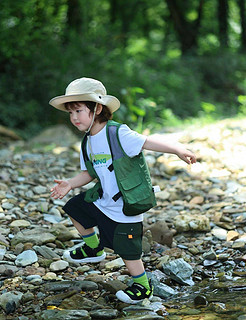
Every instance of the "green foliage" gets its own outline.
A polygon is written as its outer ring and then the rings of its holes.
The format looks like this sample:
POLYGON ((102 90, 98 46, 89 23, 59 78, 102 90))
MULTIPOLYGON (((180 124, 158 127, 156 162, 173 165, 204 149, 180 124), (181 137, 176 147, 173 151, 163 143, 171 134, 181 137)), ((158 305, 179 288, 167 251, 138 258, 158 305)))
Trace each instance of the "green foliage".
POLYGON ((246 116, 246 95, 240 95, 239 97, 238 95, 238 100, 240 104, 239 109, 239 115, 246 116))
MULTIPOLYGON (((69 82, 82 76, 97 78, 104 83, 109 93, 118 97, 121 102, 121 108, 115 113, 115 119, 126 123, 140 131, 146 128, 154 129, 181 124, 187 119, 195 117, 209 121, 220 116, 228 116, 238 114, 246 114, 246 107, 244 99, 246 92, 246 64, 245 55, 241 50, 241 36, 239 8, 236 1, 230 0, 229 29, 229 48, 221 48, 216 7, 213 0, 205 1, 200 29, 192 51, 182 54, 182 42, 175 27, 175 22, 170 13, 166 1, 159 0, 141 1, 115 1, 104 0, 100 1, 36 0, 11 1, 7 0, 2 3, 0 14, 0 26, 2 31, 0 35, 0 96, 1 124, 19 130, 26 139, 48 125, 68 121, 66 113, 58 111, 48 105, 48 101, 55 96, 63 94, 69 82)), ((198 18, 198 1, 193 0, 185 1, 172 0, 181 10, 187 27, 192 26, 198 18)))

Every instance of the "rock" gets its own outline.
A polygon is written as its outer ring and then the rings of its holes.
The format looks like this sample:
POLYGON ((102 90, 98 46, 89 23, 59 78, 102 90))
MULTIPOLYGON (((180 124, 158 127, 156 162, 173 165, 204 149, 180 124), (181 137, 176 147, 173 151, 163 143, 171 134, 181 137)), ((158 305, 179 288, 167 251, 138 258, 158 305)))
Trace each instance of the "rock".
POLYGON ((48 320, 46 319, 53 320, 77 320, 75 319, 82 320, 91 320, 91 318, 88 312, 89 311, 81 310, 58 310, 54 309, 56 310, 47 310, 43 311, 40 313, 35 315, 36 319, 39 320, 48 320))
POLYGON ((20 301, 23 295, 23 293, 18 291, 10 291, 12 292, 7 292, 2 294, 0 297, 0 305, 4 310, 7 313, 5 314, 9 314, 15 312, 16 308, 18 308, 20 304, 20 301))
POLYGON ((173 238, 173 234, 169 229, 165 221, 158 221, 146 229, 149 230, 150 230, 152 235, 152 239, 157 242, 163 245, 167 245, 170 247, 171 247, 173 238))
POLYGON ((186 215, 179 215, 174 218, 174 225, 177 230, 177 231, 181 232, 186 231, 192 231, 190 230, 197 231, 209 231, 210 229, 210 225, 208 217, 207 217, 203 215, 195 215, 195 216, 188 214, 184 214, 186 215))
POLYGON ((18 266, 25 266, 30 265, 38 261, 38 258, 35 252, 36 251, 31 250, 27 250, 18 255, 15 261, 15 264, 18 266))
POLYGON ((166 191, 161 191, 157 193, 156 194, 156 199, 159 200, 164 200, 162 201, 167 200, 170 198, 170 193, 166 191))
POLYGON ((66 269, 69 265, 69 263, 68 262, 63 260, 58 260, 60 261, 56 261, 50 264, 50 267, 49 267, 51 271, 61 271, 66 269))
POLYGON ((195 306, 207 306, 208 304, 208 302, 205 296, 199 295, 194 298, 194 302, 195 306))
POLYGON ((3 260, 3 258, 6 252, 6 247, 2 245, 0 245, 0 260, 3 260))
POLYGON ((33 248, 34 250, 45 258, 48 259, 58 259, 61 257, 52 250, 48 247, 44 245, 42 246, 33 246, 33 248))
POLYGON ((47 230, 43 228, 38 227, 30 230, 23 230, 22 232, 18 232, 13 238, 11 241, 11 246, 14 246, 20 243, 30 242, 37 245, 41 245, 46 243, 55 241, 56 237, 47 230))
POLYGON ((142 239, 142 249, 145 254, 150 252, 151 250, 151 244, 149 242, 148 238, 145 236, 143 236, 142 239))
POLYGON ((119 314, 118 310, 110 309, 97 309, 99 310, 94 310, 89 312, 89 313, 92 318, 93 319, 97 319, 101 320, 106 319, 115 319, 118 315, 119 314))
POLYGON ((7 202, 3 202, 1 206, 2 206, 3 209, 8 210, 12 209, 14 206, 14 204, 7 202))
POLYGON ((109 281, 102 283, 101 284, 105 290, 109 291, 111 293, 115 294, 117 291, 126 289, 127 287, 127 285, 123 284, 121 281, 117 280, 109 280, 109 281))
POLYGON ((55 291, 53 292, 60 291, 68 290, 73 290, 82 291, 80 290, 87 291, 87 290, 90 291, 96 290, 98 289, 98 285, 95 283, 91 281, 73 281, 63 280, 65 281, 56 282, 52 282, 48 283, 44 286, 44 290, 49 292, 50 291, 55 291))
POLYGON ((207 253, 206 251, 203 255, 203 258, 209 260, 216 260, 217 258, 216 254, 213 249, 212 247, 207 253))
POLYGON ((18 270, 19 269, 15 266, 6 264, 4 265, 0 265, 0 274, 1 276, 5 276, 9 278, 13 277, 18 270))
POLYGON ((35 191, 33 192, 37 194, 42 194, 47 192, 47 188, 43 186, 36 186, 31 190, 35 191))
POLYGON ((52 272, 48 272, 41 278, 44 280, 56 280, 57 278, 57 277, 56 273, 52 272))
POLYGON ((63 125, 56 125, 48 128, 43 131, 37 136, 32 139, 31 138, 30 144, 42 144, 46 145, 49 144, 53 144, 59 146, 69 146, 77 142, 78 139, 67 126, 63 125))
POLYGON ((195 196, 195 197, 191 199, 189 203, 191 204, 195 204, 199 205, 203 204, 204 200, 204 197, 200 196, 195 196))
POLYGON ((106 270, 116 270, 125 265, 123 260, 121 259, 123 258, 120 258, 116 259, 106 263, 105 266, 106 270))
POLYGON ((218 227, 214 227, 211 232, 213 236, 214 236, 220 240, 226 240, 227 236, 227 231, 225 229, 218 227))
POLYGON ((82 294, 78 293, 71 297, 64 299, 60 305, 60 308, 69 309, 73 309, 78 310, 82 309, 88 311, 92 310, 93 309, 100 309, 103 307, 92 300, 85 298, 82 294))
POLYGON ((11 222, 10 227, 29 227, 31 225, 29 221, 23 220, 13 220, 15 221, 11 222))
POLYGON ((194 283, 191 277, 193 273, 193 270, 191 266, 181 258, 169 262, 165 264, 163 264, 163 271, 168 275, 174 280, 182 284, 194 285, 194 283))
POLYGON ((152 283, 154 287, 154 295, 158 296, 159 297, 164 299, 174 295, 178 293, 174 290, 174 289, 167 285, 163 283, 159 282, 159 281, 155 276, 150 273, 148 273, 149 277, 150 278, 152 283))
POLYGON ((72 239, 73 239, 74 234, 67 229, 63 224, 55 224, 50 231, 51 233, 55 234, 56 238, 61 241, 68 241, 72 239))
POLYGON ((239 238, 239 233, 233 230, 229 231, 227 234, 226 241, 231 241, 235 240, 239 238))

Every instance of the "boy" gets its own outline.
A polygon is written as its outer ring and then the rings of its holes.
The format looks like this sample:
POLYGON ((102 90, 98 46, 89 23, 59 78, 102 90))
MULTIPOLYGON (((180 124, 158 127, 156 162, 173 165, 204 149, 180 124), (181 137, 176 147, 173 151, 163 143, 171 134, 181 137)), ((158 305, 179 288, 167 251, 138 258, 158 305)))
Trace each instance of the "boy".
MULTIPOLYGON (((113 199, 119 190, 114 171, 108 169, 112 161, 110 149, 107 138, 106 127, 108 121, 120 106, 119 100, 115 97, 106 94, 106 90, 101 82, 90 78, 81 78, 69 83, 65 95, 53 98, 49 103, 56 108, 70 113, 70 122, 80 131, 88 133, 87 144, 87 153, 100 180, 102 189, 101 197, 92 202, 86 202, 84 193, 77 195, 68 201, 63 209, 70 216, 72 221, 84 240, 84 244, 75 250, 64 252, 64 259, 76 263, 96 263, 101 261, 106 257, 104 247, 110 248, 121 256, 133 279, 133 285, 116 293, 117 298, 126 303, 136 304, 146 298, 152 299, 153 293, 153 286, 149 282, 141 259, 142 249, 142 228, 143 214, 127 216, 123 213, 123 201, 121 197, 117 200, 113 199), (99 228, 100 242, 94 230, 95 225, 99 228)), ((119 138, 121 146, 128 157, 135 157, 144 149, 160 152, 174 153, 188 164, 196 162, 195 155, 180 144, 175 145, 164 142, 153 136, 146 137, 131 130, 125 125, 121 125, 119 129, 119 138)), ((78 175, 68 180, 54 180, 58 184, 50 190, 52 197, 61 199, 72 189, 83 186, 93 180, 87 169, 82 150, 80 154, 81 171, 78 175)))

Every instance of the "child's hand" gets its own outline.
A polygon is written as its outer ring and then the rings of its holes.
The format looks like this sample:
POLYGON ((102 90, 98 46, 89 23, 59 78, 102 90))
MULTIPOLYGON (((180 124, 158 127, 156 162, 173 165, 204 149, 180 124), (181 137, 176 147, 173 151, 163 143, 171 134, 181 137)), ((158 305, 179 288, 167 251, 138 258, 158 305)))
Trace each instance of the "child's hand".
POLYGON ((62 199, 72 188, 68 181, 60 180, 54 180, 57 184, 55 187, 51 189, 51 197, 54 197, 54 199, 62 199))
POLYGON ((194 153, 189 150, 185 149, 182 149, 177 152, 177 156, 182 160, 186 162, 187 164, 191 164, 196 163, 196 157, 194 153))

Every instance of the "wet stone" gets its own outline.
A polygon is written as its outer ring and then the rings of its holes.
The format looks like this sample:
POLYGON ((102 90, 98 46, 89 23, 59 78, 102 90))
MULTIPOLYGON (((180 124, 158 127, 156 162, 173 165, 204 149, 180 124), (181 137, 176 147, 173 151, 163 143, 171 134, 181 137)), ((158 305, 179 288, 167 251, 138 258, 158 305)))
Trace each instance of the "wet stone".
POLYGON ((94 319, 101 319, 99 320, 108 319, 114 319, 118 316, 119 312, 118 310, 110 309, 97 309, 99 310, 94 310, 89 312, 90 316, 94 319))
POLYGON ((7 314, 13 313, 20 304, 20 301, 23 295, 23 293, 18 291, 13 291, 5 293, 4 292, 1 296, 0 294, 0 305, 4 310, 6 313, 7 314))
POLYGON ((69 265, 69 263, 68 262, 63 260, 58 260, 60 261, 56 261, 52 263, 51 263, 49 267, 51 271, 61 271, 66 269, 69 265))
POLYGON ((162 265, 163 269, 164 272, 168 275, 174 280, 180 283, 184 284, 193 285, 194 283, 191 277, 193 273, 193 270, 191 266, 181 258, 179 259, 178 259, 171 261, 168 263, 162 265))
POLYGON ((35 252, 36 251, 31 250, 27 250, 18 255, 15 261, 15 264, 18 266, 26 266, 34 263, 38 261, 38 258, 35 252))
POLYGON ((77 320, 75 319, 82 320, 91 320, 91 318, 88 312, 84 310, 46 310, 38 314, 35 315, 37 320, 45 320, 49 319, 50 320, 77 320))
POLYGON ((98 289, 98 285, 95 282, 91 281, 75 281, 63 280, 65 281, 57 282, 59 283, 53 282, 48 283, 44 286, 44 290, 49 292, 50 291, 55 291, 53 292, 66 290, 70 289, 72 290, 73 289, 87 291, 87 290, 90 291, 96 290, 98 289))

